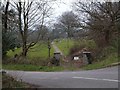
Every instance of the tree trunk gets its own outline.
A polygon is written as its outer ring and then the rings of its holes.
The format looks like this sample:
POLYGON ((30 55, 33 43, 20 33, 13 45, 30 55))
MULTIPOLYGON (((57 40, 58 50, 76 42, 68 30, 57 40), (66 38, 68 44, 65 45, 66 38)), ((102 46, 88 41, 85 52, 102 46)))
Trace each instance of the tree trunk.
POLYGON ((26 56, 25 57, 27 56, 27 52, 28 50, 27 49, 26 42, 22 28, 22 20, 21 16, 22 12, 22 5, 20 1, 19 4, 18 8, 19 16, 19 31, 21 35, 23 44, 22 49, 22 56, 26 56))
POLYGON ((7 25, 8 15, 8 11, 9 3, 8 0, 5 8, 5 19, 4 24, 5 32, 7 32, 7 25))
POLYGON ((28 48, 27 50, 26 40, 24 40, 23 43, 23 48, 22 46, 23 50, 22 54, 25 58, 27 56, 28 48))
POLYGON ((27 52, 28 52, 27 48, 23 47, 23 53, 22 54, 25 58, 27 56, 27 52))
POLYGON ((108 30, 106 30, 105 35, 106 46, 107 45, 109 44, 110 35, 109 37, 110 34, 110 31, 108 30))
POLYGON ((27 43, 27 28, 25 23, 24 29, 23 42, 23 56, 25 56, 26 58, 28 50, 27 43))

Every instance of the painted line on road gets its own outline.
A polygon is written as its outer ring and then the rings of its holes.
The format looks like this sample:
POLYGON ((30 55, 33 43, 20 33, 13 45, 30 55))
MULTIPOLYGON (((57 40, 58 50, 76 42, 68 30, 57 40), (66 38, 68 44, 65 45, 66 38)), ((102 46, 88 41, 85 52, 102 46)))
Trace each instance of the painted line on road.
POLYGON ((93 78, 81 77, 71 77, 74 78, 79 79, 83 79, 96 80, 100 80, 107 81, 116 82, 120 82, 119 80, 106 79, 103 79, 93 78))

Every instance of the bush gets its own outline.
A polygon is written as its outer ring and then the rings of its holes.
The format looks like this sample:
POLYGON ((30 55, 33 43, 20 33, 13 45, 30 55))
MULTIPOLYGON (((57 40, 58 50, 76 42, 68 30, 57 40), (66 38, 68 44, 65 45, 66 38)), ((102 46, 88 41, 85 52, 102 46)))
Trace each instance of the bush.
POLYGON ((83 49, 85 47, 83 45, 79 46, 80 45, 74 45, 70 50, 70 54, 69 52, 70 55, 83 49))
POLYGON ((75 42, 74 46, 70 49, 70 54, 72 54, 83 49, 83 48, 87 48, 89 50, 93 50, 97 47, 95 42, 92 40, 88 40, 82 39, 84 40, 75 41, 75 42))
MULTIPOLYGON (((2 74, 2 86, 3 90, 5 89, 3 88, 29 88, 33 85, 30 85, 26 83, 24 83, 20 81, 15 80, 13 77, 9 76, 6 74, 2 74)), ((17 79, 17 78, 16 77, 16 79, 17 79)))
POLYGON ((30 65, 28 64, 37 65, 40 66, 38 65, 42 66, 46 66, 48 64, 49 60, 50 59, 37 58, 31 59, 23 57, 19 57, 15 62, 14 59, 14 58, 4 60, 3 63, 4 64, 25 64, 30 65))
POLYGON ((54 56, 52 59, 51 57, 50 64, 54 66, 59 66, 60 62, 57 60, 56 59, 54 56))

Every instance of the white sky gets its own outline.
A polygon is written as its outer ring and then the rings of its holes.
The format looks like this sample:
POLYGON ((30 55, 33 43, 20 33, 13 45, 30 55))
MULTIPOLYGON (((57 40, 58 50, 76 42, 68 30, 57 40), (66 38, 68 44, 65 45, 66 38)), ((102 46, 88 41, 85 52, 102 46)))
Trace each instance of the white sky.
POLYGON ((77 0, 59 0, 58 3, 58 5, 54 5, 53 7, 55 8, 54 14, 56 15, 54 16, 58 16, 62 14, 63 12, 70 11, 72 10, 71 5, 72 3, 76 1, 77 0))
MULTIPOLYGON (((61 14, 67 11, 71 11, 72 9, 71 5, 73 5, 71 4, 77 0, 58 0, 56 4, 53 5, 53 9, 54 8, 52 12, 53 14, 51 17, 51 21, 52 19, 54 23, 60 15, 63 15, 61 14)), ((51 24, 52 24, 52 23, 51 22, 51 24)))
MULTIPOLYGON (((55 20, 58 16, 60 16, 63 12, 70 11, 72 10, 71 5, 72 3, 76 1, 77 0, 57 0, 57 1, 54 5, 53 3, 53 8, 54 8, 52 12, 52 17, 51 18, 55 20)), ((9 0, 12 1, 20 1, 18 0, 9 0)), ((23 1, 24 1, 24 0, 20 0, 23 1)), ((1 0, 3 1, 5 0, 1 0)), ((7 1, 8 0, 6 0, 6 1, 7 1)), ((25 0, 26 1, 28 0, 25 0)))

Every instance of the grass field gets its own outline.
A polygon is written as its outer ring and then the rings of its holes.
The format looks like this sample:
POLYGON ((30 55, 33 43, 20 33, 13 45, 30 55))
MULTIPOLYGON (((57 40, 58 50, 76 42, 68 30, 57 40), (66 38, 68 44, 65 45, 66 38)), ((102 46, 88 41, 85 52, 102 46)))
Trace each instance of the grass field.
MULTIPOLYGON (((41 63, 40 65, 41 62, 46 60, 48 57, 48 51, 47 44, 43 43, 40 43, 36 45, 29 50, 28 55, 28 60, 35 61, 31 63, 33 63, 33 65, 28 64, 28 65, 23 63, 15 64, 11 64, 3 65, 4 70, 5 69, 12 70, 17 70, 34 71, 46 71, 44 72, 53 71, 57 71, 70 70, 70 71, 82 69, 87 70, 97 69, 105 67, 110 65, 114 63, 120 62, 119 60, 118 62, 118 56, 116 50, 112 47, 108 47, 101 52, 106 56, 99 60, 99 58, 98 57, 93 64, 89 65, 87 65, 81 68, 77 68, 69 67, 65 68, 61 66, 55 67, 57 66, 51 66, 51 67, 42 65, 41 63), (40 57, 40 61, 39 59, 40 57)), ((74 44, 78 44, 80 46, 85 46, 85 47, 93 49, 96 48, 96 44, 91 40, 87 40, 75 41, 72 39, 66 40, 68 39, 59 39, 58 41, 58 39, 54 41, 55 43, 58 47, 66 56, 69 55, 70 49, 70 48, 74 47, 74 44)), ((13 53, 13 51, 8 51, 7 55, 8 57, 12 57, 16 54, 19 54, 21 52, 21 48, 16 49, 13 53)), ((51 50, 51 56, 53 56, 54 49, 52 47, 51 50)), ((23 61, 25 62, 24 59, 23 61)), ((47 65, 46 63, 45 65, 47 65)))
POLYGON ((70 49, 74 44, 74 40, 70 39, 61 39, 59 40, 55 40, 55 43, 58 47, 63 53, 63 54, 67 56, 68 54, 69 56, 70 49))
MULTIPOLYGON (((29 50, 27 55, 28 59, 41 58, 47 59, 48 57, 48 47, 46 43, 40 43, 38 44, 37 44, 34 46, 29 50)), ((12 50, 8 51, 7 56, 10 57, 14 57, 15 54, 20 54, 22 50, 22 48, 16 48, 14 52, 12 50)), ((53 56, 54 49, 51 47, 51 56, 53 56)))

